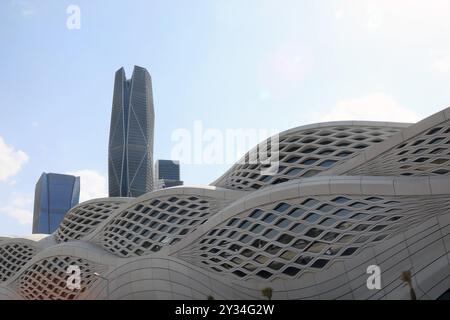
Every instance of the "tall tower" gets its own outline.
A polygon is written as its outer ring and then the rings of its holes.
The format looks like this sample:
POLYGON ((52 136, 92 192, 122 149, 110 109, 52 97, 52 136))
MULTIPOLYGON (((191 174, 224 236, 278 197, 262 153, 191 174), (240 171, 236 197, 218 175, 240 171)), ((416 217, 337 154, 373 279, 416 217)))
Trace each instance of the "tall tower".
POLYGON ((126 79, 124 68, 120 68, 115 75, 115 79, 110 130, 108 159, 109 173, 109 197, 136 197, 153 190, 153 147, 154 125, 154 113, 151 77, 148 71, 144 68, 135 65, 131 79, 126 79))

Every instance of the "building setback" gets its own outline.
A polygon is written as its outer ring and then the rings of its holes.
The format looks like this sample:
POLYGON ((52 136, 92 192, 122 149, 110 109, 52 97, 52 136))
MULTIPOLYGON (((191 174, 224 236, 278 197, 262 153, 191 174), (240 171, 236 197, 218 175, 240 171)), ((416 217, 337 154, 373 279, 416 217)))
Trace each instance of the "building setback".
POLYGON ((120 68, 115 75, 115 80, 113 98, 110 130, 108 159, 109 175, 109 197, 136 197, 153 190, 153 152, 154 116, 151 76, 145 68, 135 66, 131 79, 126 79, 124 68, 120 68))
POLYGON ((67 212, 79 202, 80 186, 80 178, 70 175, 50 173, 43 173, 38 181, 36 185, 35 192, 33 223, 33 233, 50 234, 56 230, 67 212))

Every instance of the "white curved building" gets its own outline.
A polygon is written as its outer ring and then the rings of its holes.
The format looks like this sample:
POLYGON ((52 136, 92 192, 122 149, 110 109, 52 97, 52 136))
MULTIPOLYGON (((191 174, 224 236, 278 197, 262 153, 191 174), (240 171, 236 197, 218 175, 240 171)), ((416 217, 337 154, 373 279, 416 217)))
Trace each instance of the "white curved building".
POLYGON ((263 299, 261 289, 269 287, 273 289, 273 299, 409 299, 409 290, 400 279, 402 271, 411 271, 413 286, 419 299, 437 299, 450 289, 450 107, 416 124, 365 122, 336 122, 304 126, 280 133, 278 150, 270 150, 274 161, 279 160, 276 172, 268 175, 263 164, 245 161, 258 154, 259 146, 254 149, 210 186, 198 187, 176 187, 151 192, 136 198, 110 198, 91 200, 72 208, 54 234, 40 239, 0 238, 0 299, 205 299, 210 296, 216 299, 263 299), (381 289, 369 289, 367 267, 377 265, 381 271, 381 289), (81 272, 79 289, 69 288, 67 271, 70 265, 77 265, 81 272))

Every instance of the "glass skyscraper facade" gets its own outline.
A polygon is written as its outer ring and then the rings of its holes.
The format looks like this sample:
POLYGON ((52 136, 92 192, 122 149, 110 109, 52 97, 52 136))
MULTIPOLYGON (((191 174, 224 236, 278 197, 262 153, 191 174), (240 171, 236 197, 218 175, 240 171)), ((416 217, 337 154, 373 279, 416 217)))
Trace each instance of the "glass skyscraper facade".
POLYGON ((154 115, 151 76, 145 68, 135 66, 131 79, 127 79, 123 68, 119 69, 115 75, 109 143, 108 162, 109 197, 136 197, 153 190, 153 151, 154 115))
POLYGON ((155 189, 160 189, 177 186, 183 185, 183 181, 180 181, 180 165, 178 161, 168 160, 157 160, 155 163, 155 189))
POLYGON ((157 179, 161 179, 180 180, 180 166, 178 161, 166 160, 157 160, 155 164, 155 174, 157 178, 157 179))
POLYGON ((35 190, 34 212, 33 219, 33 233, 38 233, 49 234, 56 230, 67 212, 79 202, 80 186, 80 178, 70 175, 50 173, 43 173, 37 183, 35 190))

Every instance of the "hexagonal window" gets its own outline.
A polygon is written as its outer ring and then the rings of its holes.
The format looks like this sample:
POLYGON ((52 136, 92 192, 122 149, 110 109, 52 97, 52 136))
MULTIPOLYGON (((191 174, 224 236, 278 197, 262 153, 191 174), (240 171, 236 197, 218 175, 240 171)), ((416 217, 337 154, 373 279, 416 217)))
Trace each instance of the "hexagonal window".
POLYGON ((315 151, 316 149, 317 151, 317 148, 313 148, 309 147, 305 149, 300 152, 304 153, 308 154, 306 153, 311 153, 315 151))
POLYGON ((361 202, 355 202, 349 205, 349 206, 356 209, 359 209, 365 206, 367 204, 365 204, 361 202))
POLYGON ((347 243, 351 241, 354 237, 354 235, 345 235, 341 237, 338 241, 340 243, 347 243))
POLYGON ((280 228, 284 228, 288 226, 291 222, 290 220, 282 218, 283 219, 281 219, 276 222, 276 226, 278 226, 280 228))
POLYGON ((287 214, 292 217, 297 218, 304 214, 305 212, 305 210, 299 208, 295 208, 295 209, 291 211, 291 212, 287 214))
POLYGON ((323 231, 323 230, 316 228, 312 228, 306 232, 305 235, 312 238, 318 237, 323 231))
POLYGON ((244 261, 238 257, 233 257, 235 258, 231 259, 231 263, 232 262, 238 265, 242 263, 244 261))
POLYGON ((249 271, 253 271, 257 269, 258 268, 254 265, 250 263, 248 263, 244 265, 243 268, 249 271))
POLYGON ((315 242, 306 250, 309 252, 315 253, 319 253, 323 251, 324 249, 328 247, 328 244, 321 242, 315 242))
POLYGON ((370 225, 366 224, 362 224, 358 225, 351 230, 354 231, 360 231, 358 232, 366 230, 370 225))
POLYGON ((351 222, 345 221, 341 223, 336 226, 337 229, 341 230, 345 230, 352 226, 354 224, 351 222))
POLYGON ((359 213, 351 217, 351 219, 360 220, 368 216, 368 214, 366 213, 359 213))
POLYGON ((322 150, 318 152, 318 154, 323 156, 325 155, 329 155, 333 153, 335 151, 331 149, 322 149, 322 150))
POLYGON ((232 244, 229 248, 231 251, 235 252, 241 249, 243 247, 241 246, 236 244, 232 244))
POLYGON ((302 239, 300 239, 296 241, 292 246, 293 247, 300 250, 304 249, 305 247, 311 243, 312 242, 302 239))
POLYGON ((351 248, 348 248, 345 250, 344 251, 341 255, 342 256, 349 256, 353 254, 358 248, 354 247, 349 247, 351 248))
POLYGON ((261 264, 262 264, 266 263, 269 259, 269 258, 263 255, 259 255, 255 257, 254 260, 255 261, 261 264))
POLYGON ((346 151, 341 151, 343 152, 338 152, 340 153, 336 154, 336 156, 341 157, 346 157, 352 154, 352 152, 346 151))
POLYGON ((274 214, 270 213, 266 215, 262 220, 267 223, 269 223, 273 221, 276 217, 274 214))
POLYGON ((222 267, 228 270, 232 268, 232 266, 231 265, 227 263, 225 263, 221 264, 222 267))
POLYGON ((304 170, 301 168, 292 168, 290 169, 285 173, 290 176, 295 176, 301 173, 304 170))
POLYGON ((309 214, 302 219, 306 221, 308 221, 306 222, 312 223, 319 219, 320 217, 321 216, 315 213, 311 213, 309 214))
POLYGON ((342 246, 338 245, 333 245, 335 246, 330 246, 324 253, 324 255, 332 256, 337 254, 342 248, 342 246))
POLYGON ((251 241, 254 238, 248 235, 244 235, 238 240, 243 243, 247 243, 251 241))
POLYGON ((244 249, 241 253, 242 255, 246 257, 250 257, 255 254, 255 252, 249 249, 244 249))
POLYGON ((236 231, 235 230, 231 231, 228 235, 228 238, 233 239, 234 239, 240 234, 236 231))
POLYGON ((276 241, 281 243, 283 244, 287 244, 291 242, 294 238, 293 236, 285 234, 281 235, 276 241))
POLYGON ((280 256, 283 260, 284 259, 288 261, 292 260, 296 255, 296 253, 292 251, 287 250, 283 252, 280 256))
POLYGON ((332 241, 337 238, 340 234, 340 233, 333 232, 329 232, 325 234, 321 239, 327 241, 332 241))
POLYGON ((333 225, 336 221, 336 220, 331 218, 327 218, 323 220, 319 223, 319 224, 323 226, 329 226, 333 225))
POLYGON ((298 274, 300 271, 300 269, 295 267, 291 267, 293 266, 289 267, 282 271, 285 274, 290 276, 294 276, 298 274))
POLYGON ((274 245, 270 245, 264 250, 268 253, 272 255, 275 255, 281 248, 281 247, 274 245))
POLYGON ((265 270, 262 270, 257 273, 255 274, 265 279, 267 279, 271 277, 272 275, 273 274, 265 270))
POLYGON ((234 274, 239 277, 241 278, 246 276, 247 275, 243 272, 239 270, 235 270, 237 271, 233 271, 233 275, 234 274))
POLYGON ((257 224, 253 226, 250 230, 252 232, 256 234, 261 232, 265 227, 261 225, 257 224))
POLYGON ((259 249, 260 248, 264 247, 267 243, 268 242, 260 239, 256 239, 251 245, 254 247, 259 249))
POLYGON ((301 204, 308 207, 312 207, 319 203, 319 201, 315 199, 314 199, 311 198, 307 199, 301 204))
POLYGON ((312 259, 312 257, 308 256, 301 256, 295 260, 295 264, 296 263, 303 266, 308 264, 312 259))
POLYGON ((279 233, 278 231, 273 229, 270 229, 266 231, 263 235, 267 238, 271 239, 275 237, 279 233))
POLYGON ((311 266, 311 267, 316 268, 323 268, 329 261, 330 260, 322 259, 317 259, 311 266))
POLYGON ((239 219, 234 218, 230 220, 227 224, 227 226, 233 226, 237 224, 239 220, 239 219))
POLYGON ((374 227, 369 231, 374 232, 379 231, 385 229, 383 228, 387 227, 387 225, 378 225, 374 227))
POLYGON ((282 268, 284 265, 285 264, 278 261, 273 261, 267 266, 270 268, 274 270, 278 270, 282 268))
POLYGON ((255 210, 248 216, 255 219, 261 216, 262 212, 263 213, 265 212, 260 209, 257 209, 255 210))
POLYGON ((300 223, 297 223, 293 225, 290 229, 290 231, 291 231, 295 233, 302 233, 302 232, 306 227, 306 226, 300 223))
POLYGON ((316 158, 310 158, 302 162, 303 165, 311 165, 315 163, 318 159, 316 158))
POLYGON ((343 217, 351 213, 349 210, 345 209, 340 209, 338 210, 333 214, 337 216, 343 217))
POLYGON ((336 163, 336 161, 334 160, 326 160, 319 164, 320 168, 321 167, 327 168, 332 166, 332 165, 336 163))
POLYGON ((285 203, 281 203, 277 205, 274 209, 276 211, 281 212, 279 213, 286 211, 290 206, 289 204, 285 203))
POLYGON ((241 222, 238 227, 238 228, 242 229, 246 229, 251 223, 250 221, 246 220, 242 222, 241 222))
POLYGON ((293 156, 286 160, 287 163, 294 163, 301 159, 301 158, 297 156, 293 156))
POLYGON ((334 209, 335 207, 331 205, 327 204, 323 204, 323 205, 317 208, 317 210, 318 210, 322 212, 327 213, 334 209))

